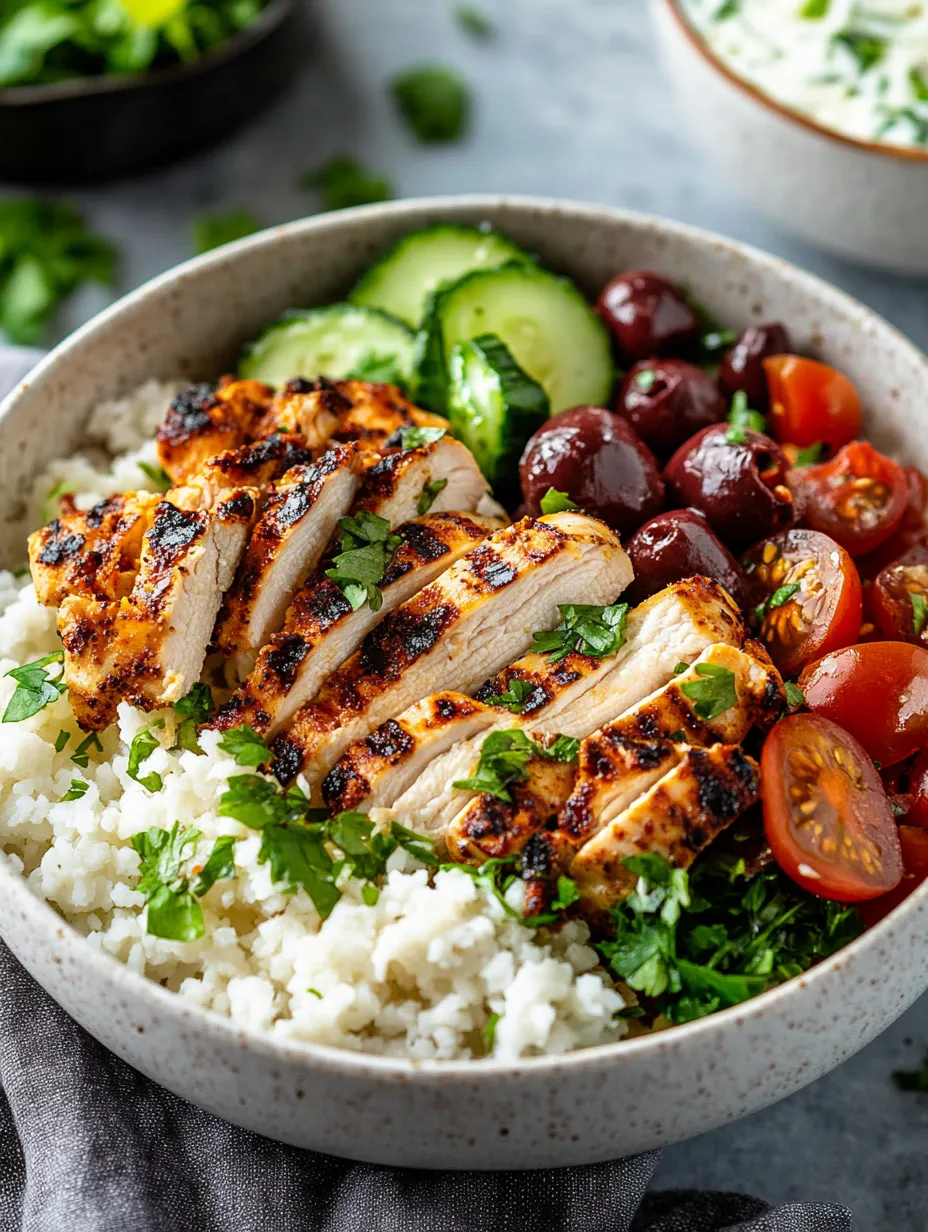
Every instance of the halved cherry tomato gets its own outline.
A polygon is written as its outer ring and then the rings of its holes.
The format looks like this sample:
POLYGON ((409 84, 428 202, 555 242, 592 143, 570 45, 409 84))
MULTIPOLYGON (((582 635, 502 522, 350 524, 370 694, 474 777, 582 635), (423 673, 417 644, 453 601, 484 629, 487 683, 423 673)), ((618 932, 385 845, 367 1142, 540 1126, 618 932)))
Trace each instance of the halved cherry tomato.
POLYGON ((860 741, 871 757, 888 766, 902 760, 925 745, 928 740, 928 650, 901 642, 882 641, 861 644, 832 652, 805 669, 798 682, 810 709, 838 723, 860 741))
POLYGON ((828 534, 855 556, 871 552, 886 540, 901 523, 908 505, 908 484, 904 469, 863 441, 855 441, 843 448, 829 462, 790 471, 789 484, 797 495, 797 507, 804 507, 804 522, 811 527, 828 534))
POLYGON ((858 570, 862 580, 873 580, 882 569, 893 563, 910 547, 923 540, 928 532, 926 521, 926 505, 928 501, 928 481, 916 467, 904 467, 906 477, 908 498, 906 510, 898 527, 880 547, 857 560, 858 570))
POLYGON ((814 714, 799 713, 779 721, 766 740, 761 757, 762 790, 765 832, 773 854, 783 871, 801 886, 819 896, 849 903, 883 896, 901 882, 903 871, 898 836, 892 810, 872 761, 855 739, 833 722, 814 714))
POLYGON ((928 832, 909 825, 900 825, 898 831, 904 872, 902 880, 897 887, 884 896, 860 904, 859 910, 864 923, 868 928, 879 922, 904 900, 928 878, 928 832))
POLYGON ((905 820, 909 825, 928 830, 928 751, 922 751, 915 758, 910 769, 908 779, 908 791, 911 801, 905 820))
POLYGON ((875 621, 886 637, 928 647, 928 547, 918 543, 878 574, 871 589, 870 600, 875 621))
POLYGON ((811 359, 793 355, 779 355, 763 359, 770 397, 770 428, 775 439, 805 448, 821 441, 835 451, 858 436, 861 426, 861 402, 855 387, 846 376, 827 365, 811 359))
POLYGON ((829 537, 816 531, 799 529, 787 531, 760 542, 749 551, 743 562, 757 610, 760 635, 780 671, 786 675, 794 675, 810 662, 832 650, 852 644, 859 634, 862 617, 861 586, 854 563, 848 553, 829 537))

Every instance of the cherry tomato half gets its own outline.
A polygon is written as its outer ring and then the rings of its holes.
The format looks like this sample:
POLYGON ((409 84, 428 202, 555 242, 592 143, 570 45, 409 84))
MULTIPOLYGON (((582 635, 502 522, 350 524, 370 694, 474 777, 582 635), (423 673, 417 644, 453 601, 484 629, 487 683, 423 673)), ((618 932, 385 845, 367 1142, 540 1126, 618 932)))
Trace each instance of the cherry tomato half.
POLYGON ((908 782, 908 793, 912 799, 905 820, 909 825, 928 830, 928 751, 922 751, 915 758, 909 771, 908 782))
POLYGON ((917 543, 894 562, 879 572, 871 589, 870 604, 875 621, 886 637, 928 647, 928 547, 917 543))
POLYGON ((897 528, 876 550, 858 559, 857 564, 861 579, 873 580, 884 567, 895 562, 910 547, 923 540, 928 532, 926 521, 926 504, 928 500, 928 481, 916 467, 904 467, 906 477, 908 498, 906 510, 897 528))
POLYGON ((872 761, 855 739, 835 724, 817 715, 800 713, 781 720, 766 739, 761 758, 762 789, 765 833, 778 865, 798 884, 818 896, 853 903, 886 894, 900 883, 903 871, 897 830, 890 805, 872 761))
POLYGON ((801 496, 805 508, 804 521, 811 527, 829 535, 855 556, 871 552, 882 544, 900 524, 908 505, 908 484, 904 469, 863 441, 855 441, 843 448, 829 462, 790 471, 789 483, 801 496))
POLYGON ((928 876, 928 832, 909 825, 898 826, 898 832, 904 872, 902 880, 897 887, 884 896, 860 904, 859 909, 865 925, 869 928, 884 918, 913 892, 928 876))
POLYGON ((784 675, 795 675, 810 662, 833 650, 852 644, 860 632, 862 613, 861 587, 856 568, 849 554, 827 535, 812 530, 794 529, 761 541, 750 550, 743 560, 759 622, 759 635, 766 645, 776 665, 784 675))
POLYGON ((763 359, 770 397, 769 421, 773 436, 780 442, 787 442, 803 449, 821 441, 835 451, 858 436, 861 428, 861 403, 855 387, 847 377, 829 366, 814 360, 794 355, 779 355, 763 359))
POLYGON ((881 641, 856 645, 832 652, 806 668, 798 682, 810 709, 838 723, 860 741, 869 754, 885 766, 893 765, 923 747, 928 739, 928 650, 901 642, 881 641))

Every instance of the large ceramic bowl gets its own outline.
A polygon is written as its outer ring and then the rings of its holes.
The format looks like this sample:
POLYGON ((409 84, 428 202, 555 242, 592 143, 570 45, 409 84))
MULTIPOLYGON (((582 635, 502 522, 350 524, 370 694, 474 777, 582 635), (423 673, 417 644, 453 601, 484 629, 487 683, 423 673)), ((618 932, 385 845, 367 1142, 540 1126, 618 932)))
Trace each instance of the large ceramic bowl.
MULTIPOLYGON (((0 864, 0 933, 33 976, 89 1031, 125 1060, 180 1095, 238 1124, 290 1143, 373 1162, 436 1168, 525 1168, 596 1162, 687 1137, 761 1108, 820 1076, 866 1044, 928 986, 928 884, 871 932, 806 975, 740 1007, 656 1036, 518 1064, 486 1062, 417 1064, 274 1040, 193 1006, 89 946, 7 868, 0 864)), ((281 226, 186 264, 150 283, 101 315, 52 353, 0 410, 0 517, 10 515, 29 478, 52 456, 77 447, 89 409, 100 399, 122 394, 149 376, 210 378, 230 367, 241 345, 287 307, 325 302, 343 294, 363 266, 401 233, 438 219, 488 220, 594 294, 617 269, 650 266, 685 282, 720 320, 738 326, 777 317, 787 322, 799 348, 839 365, 857 384, 868 410, 868 434, 928 470, 928 361, 890 326, 841 293, 779 260, 691 228, 605 208, 526 199, 452 198, 370 207, 281 226)), ((8 561, 23 555, 8 527, 0 546, 8 561)))
POLYGON ((744 81, 707 46, 685 17, 679 0, 650 0, 667 72, 691 135, 729 183, 755 207, 785 229, 825 249, 857 261, 908 274, 928 274, 928 150, 858 140, 836 132, 779 103, 744 81))

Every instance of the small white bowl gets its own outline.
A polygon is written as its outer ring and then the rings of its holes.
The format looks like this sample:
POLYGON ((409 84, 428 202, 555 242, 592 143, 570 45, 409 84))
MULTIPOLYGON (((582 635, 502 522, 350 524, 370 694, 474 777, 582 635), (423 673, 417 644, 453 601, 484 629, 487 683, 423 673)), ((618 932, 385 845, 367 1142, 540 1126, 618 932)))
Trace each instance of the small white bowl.
MULTIPOLYGON (((169 1089, 228 1120, 283 1142, 374 1163, 444 1169, 533 1168, 591 1163, 641 1151, 717 1127, 788 1095, 841 1062, 879 1033, 928 987, 928 882, 871 931, 810 971, 743 1005, 659 1034, 564 1055, 504 1061, 418 1063, 300 1043, 238 1025, 166 990, 89 944, 0 859, 0 934, 29 972, 79 1023, 119 1056, 169 1089)), ((232 365, 243 343, 288 307, 325 303, 342 296, 366 264, 404 232, 443 219, 474 223, 487 220, 594 296, 610 276, 623 269, 652 268, 687 285, 714 316, 732 327, 782 319, 799 349, 838 366, 855 382, 864 400, 868 438, 928 471, 928 360, 896 330, 848 296, 776 258, 692 228, 615 209, 534 199, 458 196, 341 211, 271 229, 170 270, 110 308, 60 345, 0 407, 0 563, 20 562, 23 538, 12 522, 31 479, 52 459, 79 448, 91 408, 102 399, 121 396, 148 378, 212 379, 232 365)))
POLYGON ((691 135, 730 183, 746 200, 783 228, 833 253, 884 269, 909 274, 928 274, 928 151, 857 140, 820 125, 808 117, 781 104, 746 82, 712 51, 681 10, 679 0, 652 0, 652 10, 667 72, 691 135))

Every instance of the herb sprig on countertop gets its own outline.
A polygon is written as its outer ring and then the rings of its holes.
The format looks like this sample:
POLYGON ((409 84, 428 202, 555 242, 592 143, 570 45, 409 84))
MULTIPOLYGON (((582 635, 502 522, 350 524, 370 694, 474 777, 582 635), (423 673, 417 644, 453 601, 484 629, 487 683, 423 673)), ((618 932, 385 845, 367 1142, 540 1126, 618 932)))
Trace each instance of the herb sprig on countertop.
POLYGON ((302 173, 298 182, 300 187, 317 191, 321 197, 324 210, 330 211, 390 200, 393 196, 393 188, 389 180, 378 173, 367 172, 354 158, 346 156, 335 156, 318 168, 302 173))
POLYGON ((440 64, 425 64, 411 68, 398 76, 392 82, 391 91, 399 110, 413 134, 423 143, 445 143, 459 140, 464 134, 469 121, 471 102, 467 85, 456 71, 440 64))

